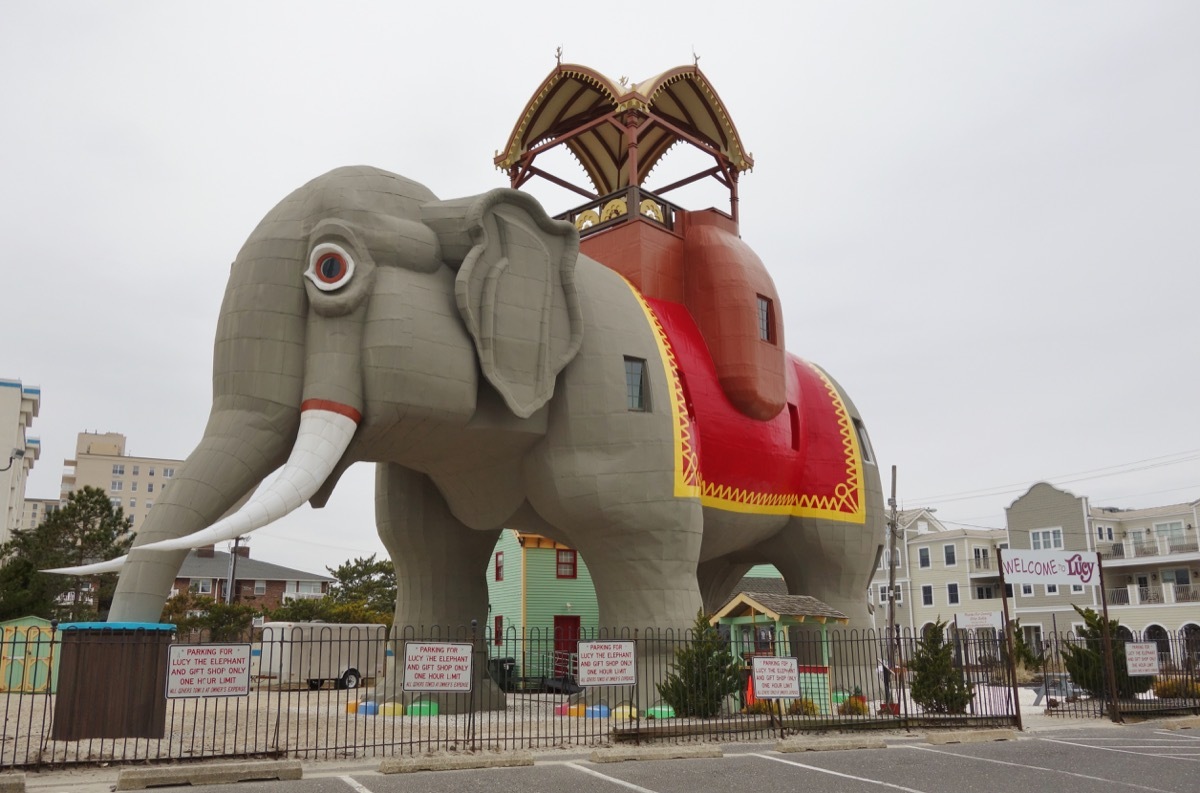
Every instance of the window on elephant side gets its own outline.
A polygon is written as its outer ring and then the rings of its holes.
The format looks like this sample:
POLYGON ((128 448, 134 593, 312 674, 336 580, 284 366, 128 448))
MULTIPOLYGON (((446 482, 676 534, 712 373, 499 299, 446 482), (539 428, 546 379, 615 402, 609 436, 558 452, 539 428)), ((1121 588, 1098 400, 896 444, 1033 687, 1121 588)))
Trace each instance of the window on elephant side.
POLYGON ((494 558, 494 581, 504 581, 504 553, 502 552, 496 552, 494 558))
POLYGON ((649 411, 647 375, 645 360, 631 357, 624 357, 627 391, 627 408, 632 411, 649 411))
POLYGON ((575 550, 559 549, 557 554, 556 577, 560 579, 573 579, 577 577, 577 553, 575 550))
POLYGON ((875 463, 875 458, 874 453, 864 424, 859 418, 854 418, 853 422, 863 462, 868 463, 875 463))
POLYGON ((762 295, 757 295, 758 317, 758 323, 760 339, 771 343, 775 343, 777 339, 777 333, 775 329, 775 320, 772 300, 762 295))

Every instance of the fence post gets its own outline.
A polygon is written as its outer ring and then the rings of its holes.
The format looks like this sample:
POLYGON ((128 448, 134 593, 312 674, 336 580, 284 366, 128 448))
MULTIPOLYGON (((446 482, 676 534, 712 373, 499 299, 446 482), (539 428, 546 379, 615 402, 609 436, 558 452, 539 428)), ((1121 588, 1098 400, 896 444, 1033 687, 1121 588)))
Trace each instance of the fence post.
POLYGON ((1118 723, 1122 722, 1117 696, 1114 654, 1110 626, 1102 560, 1097 555, 1098 580, 1101 591, 1102 611, 1102 641, 1106 667, 1105 671, 1107 684, 1110 693, 1109 697, 1110 715, 1113 722, 1118 723))

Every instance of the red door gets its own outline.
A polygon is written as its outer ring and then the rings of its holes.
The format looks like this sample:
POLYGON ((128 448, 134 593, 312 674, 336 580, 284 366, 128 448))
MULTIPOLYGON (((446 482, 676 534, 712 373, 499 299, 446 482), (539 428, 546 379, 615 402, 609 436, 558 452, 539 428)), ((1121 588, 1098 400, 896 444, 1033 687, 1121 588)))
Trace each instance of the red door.
POLYGON ((575 670, 572 663, 573 659, 578 651, 578 643, 580 635, 580 616, 564 616, 556 615, 553 619, 553 624, 555 641, 554 646, 554 677, 561 679, 569 675, 574 676, 575 670))

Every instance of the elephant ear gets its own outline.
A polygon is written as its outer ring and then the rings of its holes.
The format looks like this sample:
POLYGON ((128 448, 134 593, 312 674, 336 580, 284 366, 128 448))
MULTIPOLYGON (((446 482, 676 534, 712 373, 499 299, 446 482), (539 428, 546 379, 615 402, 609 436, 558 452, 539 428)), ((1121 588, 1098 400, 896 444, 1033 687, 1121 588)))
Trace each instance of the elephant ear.
POLYGON ((572 224, 550 219, 535 198, 515 190, 498 188, 483 195, 422 205, 422 220, 438 235, 444 261, 457 268, 456 297, 459 310, 476 347, 483 373, 517 417, 529 417, 552 397, 557 374, 572 360, 582 344, 582 319, 574 275, 579 246, 578 234, 572 224))

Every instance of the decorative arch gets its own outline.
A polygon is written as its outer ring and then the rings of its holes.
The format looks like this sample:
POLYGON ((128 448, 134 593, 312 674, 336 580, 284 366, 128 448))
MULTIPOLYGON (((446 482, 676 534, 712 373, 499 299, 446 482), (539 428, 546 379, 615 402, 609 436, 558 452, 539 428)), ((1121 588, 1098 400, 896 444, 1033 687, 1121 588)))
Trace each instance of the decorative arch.
POLYGON ((1171 647, 1170 634, 1168 630, 1159 624, 1150 624, 1143 631, 1143 639, 1148 642, 1153 642, 1157 645, 1157 649, 1160 659, 1169 658, 1171 654, 1171 647))

